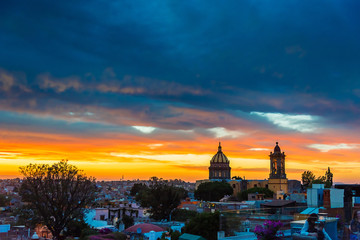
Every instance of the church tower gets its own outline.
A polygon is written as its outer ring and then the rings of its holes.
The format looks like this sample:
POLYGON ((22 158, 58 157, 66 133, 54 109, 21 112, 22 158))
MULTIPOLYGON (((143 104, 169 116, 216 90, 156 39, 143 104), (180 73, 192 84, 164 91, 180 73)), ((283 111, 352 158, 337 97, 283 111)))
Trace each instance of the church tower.
POLYGON ((280 147, 278 146, 278 142, 276 142, 276 145, 274 149, 274 153, 270 152, 270 174, 269 178, 284 179, 286 179, 285 168, 285 152, 281 153, 280 147))
POLYGON ((218 151, 213 157, 210 162, 209 173, 209 178, 210 180, 215 179, 231 179, 231 169, 229 165, 229 161, 228 159, 222 151, 221 143, 219 141, 218 151))
POLYGON ((274 153, 270 152, 270 173, 268 183, 268 188, 274 192, 276 195, 277 191, 282 191, 285 193, 289 192, 288 191, 288 179, 286 178, 285 167, 285 158, 286 156, 284 152, 281 153, 281 149, 276 141, 276 145, 274 149, 274 153))

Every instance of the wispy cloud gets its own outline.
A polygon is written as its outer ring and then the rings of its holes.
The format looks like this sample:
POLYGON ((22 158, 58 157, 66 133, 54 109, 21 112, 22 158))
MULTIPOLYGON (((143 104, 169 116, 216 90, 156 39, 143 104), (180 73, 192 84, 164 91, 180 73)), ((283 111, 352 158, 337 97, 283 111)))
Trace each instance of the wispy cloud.
POLYGON ((154 144, 150 144, 147 146, 151 149, 155 149, 159 147, 161 147, 165 144, 155 143, 154 144))
POLYGON ((180 83, 166 81, 153 78, 126 75, 117 79, 116 74, 112 70, 106 69, 105 72, 112 71, 110 80, 107 78, 103 79, 104 82, 96 86, 96 89, 101 92, 105 93, 109 92, 113 93, 132 94, 137 95, 141 94, 152 95, 156 95, 179 96, 184 94, 195 95, 203 95, 207 92, 197 87, 182 84, 180 83))
POLYGON ((15 84, 15 80, 13 76, 4 72, 1 72, 0 75, 0 82, 1 84, 0 89, 4 91, 9 91, 14 84, 15 84))
POLYGON ((319 117, 314 116, 310 115, 295 115, 279 113, 273 113, 255 112, 251 112, 252 115, 257 115, 266 118, 267 120, 280 127, 290 129, 297 131, 306 133, 311 132, 315 132, 319 130, 319 128, 317 124, 319 117))
POLYGON ((352 144, 341 143, 337 144, 314 144, 308 145, 308 147, 316 149, 321 151, 322 152, 327 152, 333 150, 347 150, 356 149, 360 148, 360 144, 352 144))
POLYGON ((72 89, 78 91, 83 88, 83 86, 79 79, 76 77, 70 77, 59 79, 54 78, 49 75, 51 74, 42 74, 38 76, 40 88, 45 89, 51 89, 58 93, 61 93, 67 90, 72 89))
POLYGON ((247 150, 254 151, 270 151, 270 149, 266 148, 251 148, 247 150))
POLYGON ((19 77, 2 69, 0 69, 0 91, 6 92, 10 92, 12 88, 16 88, 24 92, 31 92, 31 90, 27 87, 25 83, 23 83, 19 77))
POLYGON ((142 153, 144 154, 128 154, 113 152, 111 152, 110 155, 115 157, 128 158, 145 159, 163 161, 183 161, 183 162, 187 161, 191 162, 195 159, 200 160, 206 160, 206 161, 211 159, 211 155, 203 154, 165 154, 157 155, 142 153))
POLYGON ((156 128, 155 127, 147 126, 131 126, 134 128, 143 133, 148 134, 152 133, 156 128))
POLYGON ((244 133, 240 131, 229 130, 223 127, 217 127, 208 129, 207 130, 211 132, 215 135, 216 138, 221 138, 226 137, 235 138, 244 135, 244 133))

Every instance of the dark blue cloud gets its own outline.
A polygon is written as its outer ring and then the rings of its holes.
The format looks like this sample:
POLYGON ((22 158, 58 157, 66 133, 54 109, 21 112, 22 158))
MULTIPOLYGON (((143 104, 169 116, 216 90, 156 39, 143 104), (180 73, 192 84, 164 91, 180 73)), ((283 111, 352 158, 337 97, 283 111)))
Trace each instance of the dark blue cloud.
POLYGON ((126 108, 141 112, 150 109, 149 121, 157 121, 168 114, 167 106, 182 106, 212 110, 232 110, 272 112, 306 113, 330 117, 339 122, 353 122, 359 113, 360 71, 360 33, 359 28, 360 16, 356 13, 360 6, 359 1, 321 1, 316 3, 309 1, 234 1, 226 3, 215 1, 178 2, 150 1, 137 1, 105 2, 99 1, 55 2, 37 1, 8 1, 0 4, 0 68, 16 76, 17 82, 9 89, 2 89, 1 100, 9 99, 9 105, 28 107, 25 103, 37 100, 36 108, 45 110, 45 103, 91 105, 112 108, 126 108), (53 81, 67 86, 52 85, 45 88, 41 78, 45 73, 53 81), (67 85, 75 79, 80 85, 67 85), (101 83, 107 87, 100 88, 101 83), (277 99, 281 104, 273 102, 277 99))

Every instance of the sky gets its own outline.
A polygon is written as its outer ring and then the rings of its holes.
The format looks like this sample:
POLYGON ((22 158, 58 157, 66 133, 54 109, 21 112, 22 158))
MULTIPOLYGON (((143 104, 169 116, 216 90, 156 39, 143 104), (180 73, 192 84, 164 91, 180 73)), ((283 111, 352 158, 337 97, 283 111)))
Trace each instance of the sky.
POLYGON ((244 176, 248 179, 264 179, 269 177, 269 155, 277 142, 286 155, 286 171, 288 178, 300 180, 302 171, 311 170, 317 176, 323 175, 330 166, 335 182, 360 183, 360 28, 359 1, 311 0, 248 1, 192 1, 134 0, 112 1, 87 0, 71 1, 19 0, 0 2, 0 178, 11 178, 21 176, 17 168, 32 163, 52 163, 65 159, 100 180, 147 179, 153 176, 166 179, 180 179, 192 181, 208 178, 208 169, 212 156, 216 154, 219 140, 225 154, 229 158, 233 176, 244 176))

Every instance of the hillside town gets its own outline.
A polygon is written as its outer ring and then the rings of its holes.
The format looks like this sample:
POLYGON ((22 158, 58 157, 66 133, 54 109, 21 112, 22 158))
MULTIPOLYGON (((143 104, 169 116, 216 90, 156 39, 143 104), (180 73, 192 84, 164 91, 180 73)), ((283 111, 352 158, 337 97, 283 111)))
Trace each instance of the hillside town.
MULTIPOLYGON (((264 180, 247 179, 243 177, 231 177, 230 161, 224 153, 219 142, 218 151, 210 161, 209 172, 209 179, 199 180, 195 183, 185 182, 179 179, 171 180, 160 179, 156 177, 144 180, 96 181, 96 196, 92 204, 87 205, 83 212, 83 224, 75 223, 77 231, 71 229, 71 224, 61 230, 60 239, 105 239, 112 234, 117 233, 128 239, 215 239, 222 240, 245 239, 262 239, 263 234, 261 229, 268 229, 270 225, 275 229, 272 236, 281 239, 307 239, 312 236, 303 235, 304 224, 309 220, 310 216, 317 216, 316 222, 322 223, 329 239, 348 239, 351 233, 349 226, 354 214, 360 211, 360 186, 350 184, 333 184, 330 168, 325 177, 316 179, 309 172, 303 172, 302 181, 287 179, 285 169, 285 153, 281 151, 278 143, 274 146, 274 151, 270 153, 270 171, 269 178, 264 180), (201 225, 201 221, 210 221, 211 217, 213 222, 211 226, 201 225), (147 200, 154 194, 160 193, 154 199, 155 203, 147 200), (162 197, 166 197, 166 201, 161 202, 162 197), (161 213, 155 211, 156 207, 161 213)), ((28 203, 22 197, 24 179, 4 179, 0 181, 0 238, 5 240, 53 239, 52 232, 41 219, 37 222, 26 218, 28 203)))

